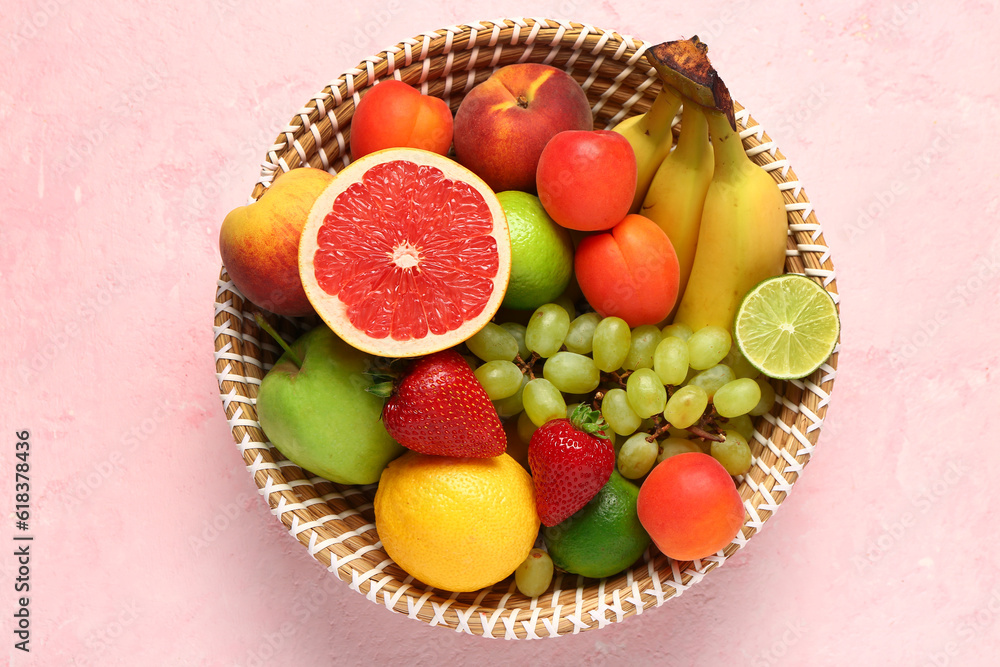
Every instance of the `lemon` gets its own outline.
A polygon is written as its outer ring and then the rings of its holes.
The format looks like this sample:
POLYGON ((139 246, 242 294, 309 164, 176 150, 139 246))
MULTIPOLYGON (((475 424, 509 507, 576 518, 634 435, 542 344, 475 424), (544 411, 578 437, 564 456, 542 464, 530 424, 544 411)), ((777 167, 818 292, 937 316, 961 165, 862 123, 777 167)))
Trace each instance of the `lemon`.
POLYGON ((651 539, 637 517, 637 501, 639 488, 614 470, 609 480, 593 499, 579 511, 555 526, 542 528, 548 552, 556 566, 568 572, 592 578, 601 578, 613 575, 632 565, 650 544, 651 539))
POLYGON ((794 379, 808 376, 821 366, 831 355, 839 338, 840 324, 836 306, 830 294, 813 280, 797 274, 787 274, 764 280, 749 291, 741 302, 734 319, 734 336, 740 351, 749 363, 767 376, 778 379, 794 379))
POLYGON ((512 309, 532 310, 559 297, 569 284, 573 269, 573 245, 569 232, 551 219, 536 196, 520 191, 507 191, 496 194, 506 217, 511 241, 511 273, 508 287, 502 305, 512 309))
POLYGON ((430 586, 456 592, 468 592, 490 586, 512 574, 528 555, 536 539, 540 522, 536 509, 531 476, 507 453, 491 458, 453 458, 408 452, 390 463, 382 474, 374 501, 377 530, 386 553, 409 574, 430 586))

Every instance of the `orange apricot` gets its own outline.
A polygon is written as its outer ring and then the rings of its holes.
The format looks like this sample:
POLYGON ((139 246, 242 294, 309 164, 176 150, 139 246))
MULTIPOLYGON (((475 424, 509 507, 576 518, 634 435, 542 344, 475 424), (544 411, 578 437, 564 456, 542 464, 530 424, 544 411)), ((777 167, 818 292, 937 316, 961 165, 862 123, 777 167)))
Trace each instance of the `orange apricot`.
POLYGON ((387 148, 400 147, 418 148, 446 156, 451 146, 453 131, 453 118, 448 106, 442 99, 422 94, 416 89, 403 82, 391 79, 380 82, 371 88, 361 97, 351 121, 351 155, 354 160, 373 152, 387 148))
POLYGON ((638 518, 660 551, 674 560, 688 561, 707 557, 726 547, 734 539, 744 523, 744 508, 741 497, 731 477, 715 459, 706 454, 695 452, 672 456, 664 460, 651 471, 640 488, 637 503, 638 518))
POLYGON ((666 234, 652 221, 638 214, 630 214, 609 231, 585 237, 580 241, 575 254, 575 274, 583 295, 594 309, 603 317, 616 316, 626 321, 630 327, 658 323, 670 313, 678 297, 679 263, 672 244, 666 234))

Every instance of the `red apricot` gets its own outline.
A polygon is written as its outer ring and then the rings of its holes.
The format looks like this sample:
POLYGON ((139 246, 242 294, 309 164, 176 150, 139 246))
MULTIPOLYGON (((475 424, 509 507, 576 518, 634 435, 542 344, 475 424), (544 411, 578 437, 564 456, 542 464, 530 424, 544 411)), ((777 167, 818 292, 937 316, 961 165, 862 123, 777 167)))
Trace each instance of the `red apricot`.
POLYGON ((634 152, 628 140, 618 132, 600 131, 564 131, 552 138, 542 151, 536 174, 538 196, 549 215, 561 226, 574 230, 591 231, 609 229, 623 219, 628 213, 635 193, 637 178, 637 166, 634 152))

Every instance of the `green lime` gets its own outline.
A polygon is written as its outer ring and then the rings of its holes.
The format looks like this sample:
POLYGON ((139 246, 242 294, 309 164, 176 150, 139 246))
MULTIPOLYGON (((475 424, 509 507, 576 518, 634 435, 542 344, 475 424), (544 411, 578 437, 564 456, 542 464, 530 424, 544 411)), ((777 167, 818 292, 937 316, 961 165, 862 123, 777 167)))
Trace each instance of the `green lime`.
POLYGON ((563 293, 571 278, 573 267, 573 246, 569 232, 551 219, 536 196, 521 191, 504 191, 496 194, 506 216, 510 235, 512 264, 510 280, 502 305, 512 309, 532 310, 555 299, 563 293))
POLYGON ((764 280, 749 291, 743 299, 736 314, 734 324, 734 336, 740 351, 748 362, 767 376, 778 379, 794 379, 808 376, 821 366, 833 352, 840 334, 840 323, 836 305, 831 295, 814 281, 802 275, 786 274, 764 280))
POLYGON ((548 551, 555 565, 564 571, 593 578, 601 578, 613 575, 632 565, 650 544, 650 537, 639 521, 636 506, 639 488, 615 470, 606 484, 588 504, 564 521, 552 527, 541 527, 548 551))

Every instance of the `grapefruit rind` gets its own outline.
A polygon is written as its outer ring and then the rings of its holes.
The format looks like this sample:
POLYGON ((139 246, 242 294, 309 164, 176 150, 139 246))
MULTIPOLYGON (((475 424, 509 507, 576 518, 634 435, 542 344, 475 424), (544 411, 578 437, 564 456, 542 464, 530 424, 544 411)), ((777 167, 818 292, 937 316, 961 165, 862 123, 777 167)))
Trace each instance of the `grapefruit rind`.
POLYGON ((332 183, 320 194, 312 208, 303 230, 299 246, 299 272, 307 297, 322 320, 343 340, 354 347, 370 354, 386 357, 411 357, 429 354, 460 344, 472 336, 490 321, 503 301, 510 277, 511 263, 511 246, 505 215, 498 199, 486 183, 468 169, 448 158, 432 152, 414 148, 390 148, 366 155, 340 170, 332 183), (319 284, 316 275, 315 256, 319 246, 318 236, 327 216, 331 212, 338 197, 353 185, 362 181, 364 174, 377 165, 398 160, 433 167, 440 170, 446 178, 468 184, 483 197, 493 221, 492 237, 496 240, 498 266, 491 295, 482 310, 453 329, 437 334, 430 331, 423 337, 398 340, 388 336, 381 338, 370 336, 350 321, 347 304, 335 295, 328 294, 319 284))

